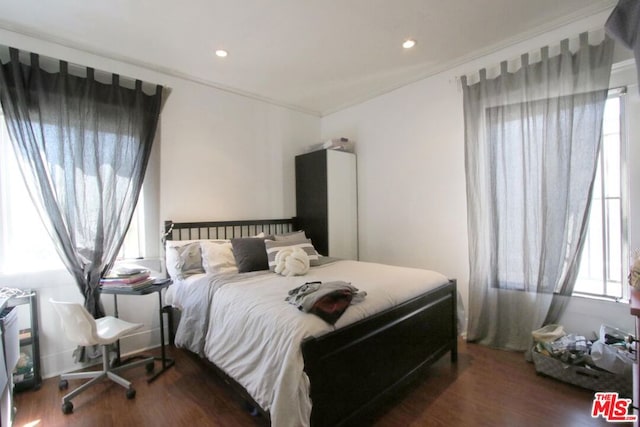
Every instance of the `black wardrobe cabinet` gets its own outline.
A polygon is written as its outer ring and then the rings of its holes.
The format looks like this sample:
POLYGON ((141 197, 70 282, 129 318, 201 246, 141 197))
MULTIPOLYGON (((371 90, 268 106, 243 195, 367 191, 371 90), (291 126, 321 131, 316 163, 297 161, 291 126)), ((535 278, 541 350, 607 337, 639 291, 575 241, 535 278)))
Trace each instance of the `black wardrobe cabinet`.
POLYGON ((356 157, 353 153, 335 150, 320 150, 300 155, 295 157, 296 183, 296 229, 304 230, 318 252, 322 255, 354 260, 358 260, 357 193, 356 157))

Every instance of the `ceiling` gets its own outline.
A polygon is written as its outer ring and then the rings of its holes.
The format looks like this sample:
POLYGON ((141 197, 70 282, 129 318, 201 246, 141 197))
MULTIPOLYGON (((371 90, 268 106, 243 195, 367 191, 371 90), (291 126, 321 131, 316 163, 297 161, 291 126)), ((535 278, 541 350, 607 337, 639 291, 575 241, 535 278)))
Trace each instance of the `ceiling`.
POLYGON ((1 0, 0 5, 0 28, 52 41, 67 46, 192 80, 314 114, 325 115, 436 73, 497 49, 575 20, 612 8, 616 0, 244 0, 120 0, 98 1, 76 0, 1 0), (416 39, 417 45, 409 50, 402 49, 401 42, 408 38, 416 39), (223 59, 215 56, 214 51, 221 48, 228 50, 229 55, 223 59))

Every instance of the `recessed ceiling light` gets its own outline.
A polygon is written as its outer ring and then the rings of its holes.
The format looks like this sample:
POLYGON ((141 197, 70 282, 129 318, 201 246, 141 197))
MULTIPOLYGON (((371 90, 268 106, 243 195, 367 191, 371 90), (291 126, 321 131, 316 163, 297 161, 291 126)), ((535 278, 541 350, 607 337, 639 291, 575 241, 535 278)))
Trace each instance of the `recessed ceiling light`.
POLYGON ((414 41, 416 40, 408 39, 403 42, 402 47, 406 49, 409 49, 415 46, 416 42, 414 41))
POLYGON ((216 56, 223 58, 227 56, 228 54, 227 50, 219 49, 215 51, 216 56))

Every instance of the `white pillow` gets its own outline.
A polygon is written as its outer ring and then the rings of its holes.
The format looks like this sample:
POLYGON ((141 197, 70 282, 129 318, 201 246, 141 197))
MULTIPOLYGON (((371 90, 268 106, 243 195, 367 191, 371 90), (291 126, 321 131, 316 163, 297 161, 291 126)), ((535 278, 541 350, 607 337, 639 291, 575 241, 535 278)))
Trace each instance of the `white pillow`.
POLYGON ((278 234, 274 235, 274 239, 270 240, 280 241, 297 242, 305 242, 307 239, 305 231, 301 230, 300 231, 296 231, 282 234, 278 234))
POLYGON ((182 274, 178 267, 180 263, 179 251, 176 249, 187 245, 191 243, 198 242, 202 243, 207 241, 216 242, 229 242, 229 240, 208 240, 197 239, 193 240, 167 240, 165 244, 165 265, 168 275, 175 280, 181 278, 182 274))
POLYGON ((174 248, 170 248, 170 251, 177 253, 178 260, 175 265, 178 279, 184 279, 190 275, 204 273, 204 270, 202 264, 202 250, 199 242, 194 242, 183 246, 179 246, 174 248))
POLYGON ((202 262, 204 270, 207 274, 216 273, 237 273, 238 270, 232 249, 232 245, 230 241, 217 241, 201 241, 202 257, 202 262))
POLYGON ((179 259, 178 253, 175 248, 184 246, 190 243, 196 242, 199 240, 167 240, 165 244, 165 265, 167 272, 171 278, 175 280, 179 277, 179 272, 177 266, 179 259))

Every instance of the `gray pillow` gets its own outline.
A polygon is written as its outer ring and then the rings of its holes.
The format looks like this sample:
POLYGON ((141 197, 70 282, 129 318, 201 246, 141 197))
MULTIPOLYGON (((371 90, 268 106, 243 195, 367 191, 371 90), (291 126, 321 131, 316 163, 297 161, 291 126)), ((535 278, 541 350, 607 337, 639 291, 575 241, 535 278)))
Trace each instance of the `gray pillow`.
POLYGON ((233 253, 235 258, 239 273, 264 270, 268 270, 269 268, 264 238, 235 238, 231 240, 233 253))
POLYGON ((266 240, 265 245, 268 262, 268 266, 269 270, 274 271, 276 266, 275 259, 277 254, 281 249, 291 247, 299 247, 307 253, 310 262, 310 266, 315 266, 319 265, 319 257, 317 252, 309 239, 305 239, 302 241, 278 241, 266 240))
POLYGON ((182 246, 176 247, 175 249, 178 255, 176 262, 177 275, 179 279, 183 279, 193 274, 204 273, 202 262, 201 248, 199 241, 182 246))
POLYGON ((306 235, 304 231, 294 231, 294 232, 279 234, 275 235, 273 239, 269 240, 296 242, 303 242, 307 240, 307 239, 306 235))

